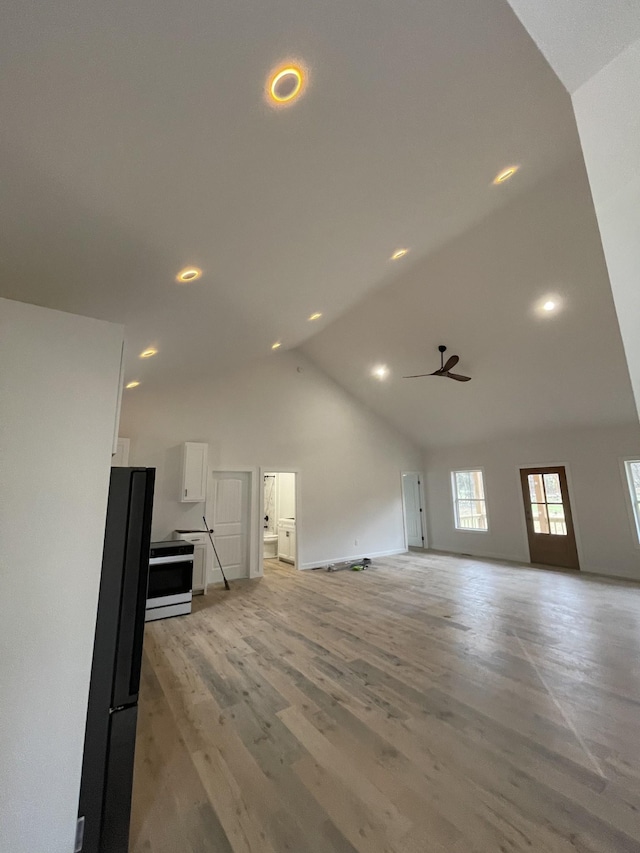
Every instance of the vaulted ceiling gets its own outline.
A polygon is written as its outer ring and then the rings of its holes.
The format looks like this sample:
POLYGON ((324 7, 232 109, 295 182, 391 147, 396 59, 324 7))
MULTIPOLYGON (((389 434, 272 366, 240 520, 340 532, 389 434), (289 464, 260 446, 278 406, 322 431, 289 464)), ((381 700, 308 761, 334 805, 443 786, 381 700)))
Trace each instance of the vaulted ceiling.
POLYGON ((632 392, 586 175, 581 162, 566 165, 527 192, 425 258, 408 263, 396 280, 368 297, 304 345, 304 352, 353 394, 421 446, 469 443, 511 434, 566 427, 597 426, 631 423, 636 419, 632 392), (458 353, 460 361, 453 371, 473 377, 466 383, 431 376, 404 380, 403 376, 430 372, 439 368, 439 344, 449 346, 445 357, 458 353), (389 373, 382 381, 373 371, 384 364, 389 373))
MULTIPOLYGON (((536 299, 545 279, 567 280, 566 269, 528 274, 525 263, 537 256, 536 228, 555 229, 557 241, 589 202, 569 97, 506 0, 268 0, 254 5, 231 0, 147 0, 115 4, 86 0, 7 0, 0 32, 0 107, 2 114, 0 173, 0 296, 125 323, 128 348, 127 376, 155 388, 203 375, 219 375, 259 357, 277 357, 270 345, 302 346, 343 385, 391 418, 389 406, 372 397, 361 341, 386 340, 386 349, 374 353, 403 370, 430 366, 440 340, 462 350, 479 389, 490 366, 493 385, 499 386, 504 343, 516 338, 513 315, 487 294, 513 294, 496 276, 495 224, 483 251, 482 223, 503 223, 520 254, 519 311, 536 299), (307 65, 309 85, 301 98, 286 109, 273 109, 263 97, 268 71, 292 57, 307 65), (580 188, 555 204, 539 197, 569 168, 580 188), (201 267, 204 275, 191 285, 177 285, 174 275, 187 264, 201 267), (387 298, 385 321, 371 336, 367 320, 387 298), (514 163, 521 167, 510 182, 494 187, 492 177, 514 163), (517 232, 509 211, 526 209, 529 197, 533 206, 517 232), (159 355, 140 363, 138 353, 152 345, 159 355), (398 247, 411 248, 405 259, 389 260, 398 247)), ((510 359, 522 359, 524 372, 539 352, 538 391, 557 381, 557 354, 576 347, 590 368, 593 331, 612 337, 613 360, 595 372, 620 374, 619 341, 593 219, 589 212, 585 250, 598 272, 587 271, 589 304, 572 303, 572 323, 556 338, 532 324, 529 350, 508 349, 510 359)), ((442 415, 414 431, 415 398, 424 391, 390 384, 398 425, 424 444, 428 430, 443 434, 442 415)), ((566 420, 591 418, 594 408, 580 404, 566 420)), ((510 396, 493 389, 490 407, 509 406, 510 396)), ((442 388, 438 406, 446 404, 455 389, 442 388)), ((572 232, 569 241, 579 257, 580 235, 572 232)), ((567 286, 567 299, 580 286, 576 276, 567 286)), ((571 256, 552 256, 570 268, 571 256)), ((481 417, 485 432, 492 418, 481 417)))
POLYGON ((637 0, 508 0, 570 93, 573 92, 614 58, 631 43, 640 38, 640 8, 637 0))

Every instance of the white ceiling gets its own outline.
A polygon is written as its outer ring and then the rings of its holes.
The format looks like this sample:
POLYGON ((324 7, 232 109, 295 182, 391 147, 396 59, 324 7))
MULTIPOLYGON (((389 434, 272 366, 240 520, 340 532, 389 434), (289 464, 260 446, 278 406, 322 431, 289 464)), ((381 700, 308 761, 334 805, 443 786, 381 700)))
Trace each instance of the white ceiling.
POLYGON ((280 338, 285 348, 300 346, 342 384, 421 444, 468 440, 503 429, 624 420, 633 414, 630 392, 569 96, 505 0, 267 0, 251 5, 233 0, 145 0, 116 4, 85 0, 7 0, 0 35, 0 106, 2 117, 0 169, 0 295, 125 323, 128 346, 127 377, 161 389, 200 375, 217 375, 260 357, 277 358, 269 346, 280 338), (272 111, 263 100, 263 85, 271 67, 292 56, 306 61, 311 80, 304 98, 286 110, 272 111), (418 379, 412 387, 397 375, 435 368, 439 342, 459 351, 471 384, 418 379), (545 324, 528 313, 533 300, 551 286, 565 294, 566 311, 545 324), (184 288, 173 277, 188 263, 204 269, 202 280, 184 288), (367 371, 380 359, 392 367, 392 381, 375 384, 367 371), (508 185, 492 186, 494 174, 514 162, 522 168, 508 185), (410 246, 410 255, 395 263, 388 258, 399 246, 410 246), (137 353, 153 344, 160 353, 141 363, 137 353), (316 310, 324 314, 316 324, 305 319, 316 310))
POLYGON ((395 247, 409 245, 413 264, 533 185, 579 151, 568 97, 505 0, 321 0, 266 0, 251 5, 233 0, 146 0, 115 4, 94 0, 5 0, 0 38, 2 135, 0 165, 0 295, 126 323, 129 354, 127 377, 164 385, 202 372, 219 373, 268 352, 275 338, 295 347, 318 329, 305 320, 312 311, 324 311, 320 326, 330 323, 369 292, 402 272, 387 259, 395 247), (287 110, 271 111, 262 100, 263 81, 273 64, 292 55, 303 58, 311 70, 306 97, 287 110), (179 288, 173 275, 186 264, 198 264, 205 272, 199 283, 179 288), (516 179, 499 189, 490 184, 497 171, 515 161, 523 166, 516 179), (158 357, 140 364, 136 354, 150 344, 159 347, 158 357))
POLYGON ((637 0, 508 0, 568 90, 572 93, 640 36, 640 6, 637 0))
POLYGON ((584 166, 579 162, 565 167, 424 260, 408 263, 396 281, 372 294, 304 345, 303 352, 359 399, 423 447, 468 443, 513 434, 565 427, 610 425, 636 422, 635 406, 584 166), (447 355, 458 354, 461 360, 454 371, 473 377, 471 382, 460 383, 435 377, 403 380, 401 376, 430 372, 439 367, 438 344, 448 345, 447 355), (382 363, 391 370, 388 379, 382 382, 371 376, 371 369, 382 363), (551 298, 562 308, 551 315, 538 309, 551 298))

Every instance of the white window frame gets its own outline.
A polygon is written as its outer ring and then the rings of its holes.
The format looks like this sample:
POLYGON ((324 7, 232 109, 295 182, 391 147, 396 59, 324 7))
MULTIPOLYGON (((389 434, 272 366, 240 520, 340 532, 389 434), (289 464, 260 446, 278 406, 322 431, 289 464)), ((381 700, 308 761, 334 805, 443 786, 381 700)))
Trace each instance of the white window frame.
POLYGON ((640 456, 631 456, 620 459, 620 464, 625 486, 626 500, 626 504, 628 509, 630 522, 634 533, 634 543, 636 548, 640 548, 640 508, 631 476, 630 463, 634 462, 640 464, 640 456))
POLYGON ((458 468, 451 471, 451 487, 454 528, 456 532, 484 534, 488 533, 490 528, 490 522, 486 484, 485 472, 483 466, 474 466, 472 467, 458 468), (487 529, 475 528, 459 527, 458 505, 458 501, 461 500, 458 496, 455 475, 459 473, 475 473, 477 472, 481 473, 483 487, 485 510, 487 525, 487 529))

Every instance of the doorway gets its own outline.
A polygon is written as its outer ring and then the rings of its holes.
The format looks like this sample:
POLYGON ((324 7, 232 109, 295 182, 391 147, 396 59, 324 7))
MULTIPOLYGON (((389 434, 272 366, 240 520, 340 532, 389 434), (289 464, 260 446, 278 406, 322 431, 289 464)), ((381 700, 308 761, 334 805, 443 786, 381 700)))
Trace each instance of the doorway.
POLYGON ((263 494, 262 503, 263 558, 265 571, 290 567, 297 568, 298 560, 297 554, 298 546, 297 515, 297 473, 290 471, 269 471, 262 471, 263 494))
POLYGON ((568 490, 566 472, 563 466, 520 469, 520 473, 531 563, 568 568, 578 570, 579 562, 574 528, 568 490))
POLYGON ((426 534, 426 529, 423 494, 423 476, 417 472, 402 472, 402 494, 406 542, 408 548, 415 547, 423 549, 427 547, 426 534))
MULTIPOLYGON (((210 498, 207 508, 209 514, 208 520, 212 528, 216 551, 228 579, 246 578, 250 576, 250 561, 251 473, 247 471, 213 471, 210 498)), ((222 581, 222 577, 215 555, 210 555, 209 564, 214 582, 222 581)))

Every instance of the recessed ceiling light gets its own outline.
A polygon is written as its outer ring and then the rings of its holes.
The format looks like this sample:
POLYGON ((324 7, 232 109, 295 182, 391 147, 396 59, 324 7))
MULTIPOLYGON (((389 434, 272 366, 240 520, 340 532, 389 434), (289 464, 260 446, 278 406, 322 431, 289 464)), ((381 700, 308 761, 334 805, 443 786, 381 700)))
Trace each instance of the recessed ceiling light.
POLYGON ((149 348, 141 352, 139 357, 144 359, 152 357, 156 355, 157 353, 157 349, 153 348, 149 348))
POLYGON ((520 167, 516 165, 517 166, 510 166, 503 170, 494 178, 493 183, 495 185, 499 185, 504 183, 510 179, 516 174, 520 167))
POLYGON ((385 365, 380 365, 375 367, 372 371, 372 375, 376 378, 380 380, 384 380, 389 374, 389 368, 385 365))
POLYGON ((198 268, 194 267, 187 267, 179 272, 175 279, 180 283, 190 283, 198 279, 202 276, 202 270, 198 268))
POLYGON ((563 307, 563 298, 556 293, 551 292, 541 297, 534 303, 533 308, 534 313, 539 317, 549 317, 556 316, 563 307))
POLYGON ((131 389, 136 387, 140 385, 140 381, 132 381, 125 385, 126 389, 131 389))
POLYGON ((318 319, 322 317, 322 313, 321 312, 318 312, 311 314, 308 318, 309 321, 313 321, 318 319))
POLYGON ((282 346, 281 342, 276 342, 272 344, 271 349, 274 350, 278 349, 282 346))
POLYGON ((298 62, 288 62, 272 70, 268 76, 265 91, 267 99, 271 105, 279 107, 290 105, 301 96, 306 86, 308 74, 303 65, 298 62))
POLYGON ((407 248, 399 248, 392 254, 391 259, 391 260, 395 260, 399 259, 403 257, 408 253, 409 249, 407 248))

